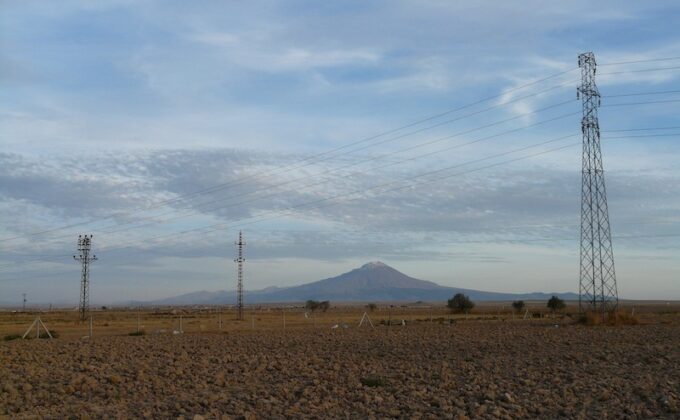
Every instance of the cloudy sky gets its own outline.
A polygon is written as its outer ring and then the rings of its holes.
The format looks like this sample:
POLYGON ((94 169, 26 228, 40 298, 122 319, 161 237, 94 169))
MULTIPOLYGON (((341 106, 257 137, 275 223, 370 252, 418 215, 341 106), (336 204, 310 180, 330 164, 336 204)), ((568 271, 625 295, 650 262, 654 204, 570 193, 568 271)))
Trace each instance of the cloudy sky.
POLYGON ((25 292, 30 302, 77 303, 80 267, 73 259, 78 234, 91 232, 98 260, 92 268, 91 301, 100 303, 164 297, 191 291, 235 288, 234 241, 242 228, 247 240, 246 288, 301 284, 338 274, 378 259, 412 276, 452 286, 507 292, 578 291, 581 157, 577 54, 593 50, 599 63, 597 81, 602 97, 600 122, 619 291, 625 298, 680 299, 680 119, 680 5, 675 1, 527 2, 363 1, 333 2, 280 1, 242 2, 66 1, 54 2, 0 1, 0 303, 19 302, 25 292))

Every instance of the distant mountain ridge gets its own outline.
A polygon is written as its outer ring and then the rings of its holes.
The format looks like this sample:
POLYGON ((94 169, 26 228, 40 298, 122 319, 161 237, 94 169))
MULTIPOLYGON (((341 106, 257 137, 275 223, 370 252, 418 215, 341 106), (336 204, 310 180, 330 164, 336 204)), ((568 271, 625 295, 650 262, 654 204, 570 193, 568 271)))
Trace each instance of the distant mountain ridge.
MULTIPOLYGON (((244 300, 247 304, 260 303, 274 303, 303 302, 310 299, 317 300, 328 300, 336 302, 435 301, 443 301, 460 292, 466 294, 474 301, 547 300, 552 294, 566 300, 579 299, 576 293, 545 293, 539 292, 519 294, 483 291, 442 286, 430 281, 413 278, 381 262, 370 262, 360 267, 338 276, 301 285, 283 288, 269 287, 265 289, 245 292, 244 300)), ((132 304, 153 305, 205 305, 234 304, 236 297, 236 291, 198 291, 177 296, 146 302, 136 302, 132 304)))

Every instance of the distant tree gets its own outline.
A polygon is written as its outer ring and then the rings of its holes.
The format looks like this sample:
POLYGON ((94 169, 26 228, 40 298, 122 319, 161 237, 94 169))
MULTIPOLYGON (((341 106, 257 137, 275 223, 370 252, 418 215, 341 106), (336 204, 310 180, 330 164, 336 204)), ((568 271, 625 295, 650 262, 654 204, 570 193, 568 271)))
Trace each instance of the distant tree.
POLYGON ((377 304, 373 303, 369 303, 366 307, 370 312, 374 312, 377 308, 377 304))
POLYGON ((314 300, 307 300, 305 305, 305 309, 312 311, 312 312, 319 308, 320 303, 318 301, 314 300))
POLYGON ((521 312, 525 307, 526 306, 524 301, 522 300, 517 300, 519 301, 514 301, 512 304, 513 307, 517 313, 521 313, 521 312))
POLYGON ((328 301, 323 301, 319 303, 318 308, 323 311, 321 312, 326 312, 330 307, 330 302, 328 301))
POLYGON ((457 294, 447 301, 447 305, 450 310, 455 313, 467 313, 476 305, 469 298, 469 297, 461 293, 457 293, 457 294))
POLYGON ((565 308, 566 306, 565 302, 561 299, 558 297, 553 295, 548 301, 547 303, 547 307, 554 313, 554 312, 559 311, 565 308))

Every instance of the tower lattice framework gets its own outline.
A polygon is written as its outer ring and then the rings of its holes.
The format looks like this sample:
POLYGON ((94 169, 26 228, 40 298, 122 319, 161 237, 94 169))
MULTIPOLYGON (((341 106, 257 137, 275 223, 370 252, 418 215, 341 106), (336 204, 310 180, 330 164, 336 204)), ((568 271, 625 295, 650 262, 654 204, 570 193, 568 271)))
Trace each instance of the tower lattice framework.
POLYGON ((244 249, 246 244, 243 238, 242 231, 239 231, 239 237, 237 242, 234 243, 238 246, 238 251, 237 258, 234 260, 237 264, 237 320, 244 320, 243 307, 243 264, 245 260, 244 255, 244 249))
POLYGON ((97 258, 95 254, 90 255, 92 242, 92 235, 78 235, 78 247, 79 255, 74 255, 73 258, 77 261, 81 262, 81 280, 80 297, 79 310, 80 320, 84 321, 87 317, 89 313, 89 287, 90 263, 97 260, 97 258))
POLYGON ((583 114, 581 123, 583 139, 582 162, 582 190, 581 213, 579 306, 581 312, 591 311, 605 315, 616 308, 618 304, 618 296, 610 227, 600 140, 600 131, 598 117, 598 109, 601 103, 601 98, 595 81, 596 69, 596 62, 593 52, 578 55, 578 63, 581 70, 582 82, 577 91, 582 103, 583 114))

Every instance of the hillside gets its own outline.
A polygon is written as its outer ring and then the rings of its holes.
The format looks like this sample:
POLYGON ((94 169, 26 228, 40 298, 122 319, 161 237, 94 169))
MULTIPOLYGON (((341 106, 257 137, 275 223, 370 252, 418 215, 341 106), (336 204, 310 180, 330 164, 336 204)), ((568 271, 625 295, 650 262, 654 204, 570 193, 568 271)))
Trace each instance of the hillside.
MULTIPOLYGON (((381 262, 370 262, 358 268, 337 276, 302 285, 284 288, 271 287, 266 289, 245 292, 245 300, 246 304, 285 302, 302 302, 310 299, 319 300, 329 300, 337 302, 400 301, 443 301, 459 292, 466 294, 474 301, 503 301, 520 299, 529 300, 540 300, 547 299, 553 294, 537 292, 533 293, 516 294, 484 291, 441 286, 433 282, 413 278, 381 262)), ((235 291, 201 291, 149 302, 142 302, 142 304, 161 305, 205 305, 232 304, 236 297, 235 291)), ((578 299, 578 295, 571 293, 556 293, 562 298, 568 300, 578 299)))

